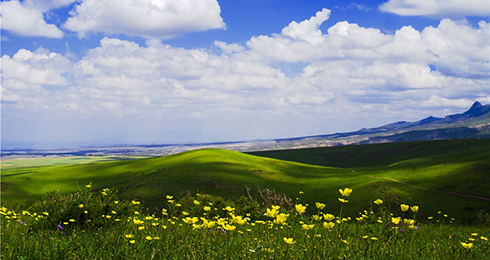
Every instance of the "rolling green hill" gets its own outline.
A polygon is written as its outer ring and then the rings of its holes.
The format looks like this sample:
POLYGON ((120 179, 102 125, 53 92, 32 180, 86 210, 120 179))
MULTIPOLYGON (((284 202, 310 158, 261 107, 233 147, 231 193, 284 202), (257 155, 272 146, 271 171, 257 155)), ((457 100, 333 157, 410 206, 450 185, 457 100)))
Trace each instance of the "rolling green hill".
POLYGON ((348 187, 354 189, 346 209, 353 216, 379 197, 396 209, 400 203, 420 206, 422 216, 434 215, 440 210, 458 219, 474 219, 478 210, 483 209, 490 213, 490 139, 473 140, 435 141, 354 146, 283 151, 263 152, 253 155, 219 149, 196 150, 157 158, 77 164, 2 169, 2 202, 24 201, 29 204, 40 198, 49 191, 58 190, 63 193, 78 190, 77 185, 81 186, 92 182, 95 189, 108 187, 118 189, 121 197, 141 199, 149 208, 165 206, 165 194, 177 195, 186 190, 217 195, 232 198, 247 194, 246 187, 251 187, 253 196, 257 196, 258 187, 274 189, 295 198, 299 191, 303 191, 301 202, 310 204, 312 211, 315 200, 327 203, 327 212, 337 212, 340 208, 338 189, 348 187))

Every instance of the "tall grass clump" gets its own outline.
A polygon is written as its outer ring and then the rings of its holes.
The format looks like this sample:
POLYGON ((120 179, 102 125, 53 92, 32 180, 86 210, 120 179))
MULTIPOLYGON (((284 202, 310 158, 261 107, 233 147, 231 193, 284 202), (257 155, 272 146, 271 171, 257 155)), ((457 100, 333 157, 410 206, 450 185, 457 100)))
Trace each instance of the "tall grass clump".
POLYGON ((340 189, 339 201, 342 205, 340 212, 332 212, 327 205, 319 201, 313 205, 301 204, 301 191, 294 203, 286 198, 278 205, 272 203, 273 194, 262 193, 263 202, 259 203, 250 197, 243 197, 233 201, 210 195, 184 193, 179 195, 161 194, 166 206, 157 212, 145 208, 144 203, 136 200, 118 200, 115 190, 107 189, 92 192, 90 183, 77 192, 65 195, 53 192, 40 201, 26 208, 4 206, 0 209, 1 223, 1 259, 8 259, 487 259, 490 254, 489 229, 487 223, 471 226, 465 226, 443 221, 448 217, 442 212, 423 223, 419 220, 417 214, 423 205, 402 205, 392 212, 386 208, 380 199, 373 201, 372 205, 355 216, 348 216, 344 213, 349 204, 349 195, 355 191, 348 188, 340 189), (316 213, 307 215, 307 209, 316 213))

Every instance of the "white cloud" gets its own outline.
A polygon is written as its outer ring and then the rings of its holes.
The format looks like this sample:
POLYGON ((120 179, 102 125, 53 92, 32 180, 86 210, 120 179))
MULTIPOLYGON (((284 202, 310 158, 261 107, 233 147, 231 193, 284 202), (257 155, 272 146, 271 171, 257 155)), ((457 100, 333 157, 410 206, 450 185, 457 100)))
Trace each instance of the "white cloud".
POLYGON ((23 36, 36 37, 63 38, 64 34, 56 25, 46 23, 43 16, 43 11, 37 9, 28 2, 23 2, 22 4, 16 0, 11 0, 13 1, 2 2, 1 15, 2 15, 1 20, 2 30, 7 30, 15 34, 23 36))
POLYGON ((75 6, 74 10, 70 12, 71 16, 63 26, 69 30, 75 31, 80 38, 84 38, 90 33, 94 33, 101 32, 107 34, 123 34, 148 38, 161 38, 166 39, 181 36, 186 33, 191 32, 205 31, 211 29, 222 29, 226 27, 220 15, 220 6, 216 0, 167 0, 163 1, 153 0, 134 1, 130 0, 83 0, 80 4, 75 6))
POLYGON ((490 15, 490 2, 483 0, 468 0, 464 1, 458 0, 389 0, 389 1, 380 5, 379 9, 384 12, 392 13, 403 16, 424 16, 434 18, 454 18, 470 16, 481 16, 485 17, 490 15))
POLYGON ((20 50, 12 57, 2 56, 2 106, 25 111, 47 111, 54 114, 64 113, 75 117, 84 115, 99 118, 103 115, 121 117, 133 116, 149 122, 171 122, 185 120, 206 120, 248 138, 261 138, 265 136, 250 136, 248 129, 253 124, 255 133, 268 130, 284 136, 292 136, 301 133, 324 133, 332 120, 349 121, 352 127, 370 126, 358 124, 368 123, 372 126, 394 120, 417 120, 428 115, 428 111, 458 112, 472 101, 488 99, 489 72, 489 24, 479 22, 478 28, 444 18, 436 28, 431 26, 419 31, 410 26, 402 27, 393 34, 386 34, 375 28, 365 28, 349 22, 338 22, 323 33, 319 28, 331 12, 325 9, 305 21, 291 23, 278 34, 257 36, 242 44, 216 41, 209 49, 188 49, 169 46, 154 38, 148 39, 145 46, 126 40, 104 37, 97 48, 90 49, 80 60, 72 60, 63 55, 40 49, 34 52, 20 50), (300 73, 284 73, 283 68, 297 63, 304 67, 300 73), (56 91, 50 90, 52 85, 64 86, 56 91))
POLYGON ((2 57, 2 80, 13 80, 27 84, 44 85, 68 85, 68 80, 61 75, 66 72, 70 71, 71 62, 62 55, 40 48, 36 51, 32 52, 21 48, 11 59, 7 54, 2 57))
POLYGON ((328 19, 331 11, 325 8, 321 11, 317 12, 315 16, 312 16, 309 20, 305 20, 299 23, 294 21, 290 23, 287 27, 283 28, 281 34, 292 38, 296 40, 300 40, 308 42, 314 44, 319 43, 323 41, 322 33, 319 29, 319 27, 322 23, 328 19))

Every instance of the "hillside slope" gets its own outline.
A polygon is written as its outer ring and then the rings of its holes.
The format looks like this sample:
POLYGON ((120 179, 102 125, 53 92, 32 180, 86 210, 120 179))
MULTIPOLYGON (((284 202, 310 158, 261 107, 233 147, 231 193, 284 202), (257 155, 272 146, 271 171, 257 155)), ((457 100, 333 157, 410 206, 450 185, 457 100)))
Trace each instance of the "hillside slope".
MULTIPOLYGON (((482 209, 490 212, 490 203, 486 200, 454 195, 446 192, 458 192, 464 194, 490 198, 490 176, 489 139, 480 140, 444 141, 337 147, 306 150, 292 150, 286 159, 303 158, 311 158, 326 165, 344 166, 352 166, 354 170, 347 168, 318 166, 257 156, 219 149, 196 150, 163 157, 125 161, 101 162, 86 164, 21 168, 2 171, 2 201, 9 203, 16 201, 33 202, 49 191, 58 190, 63 193, 77 190, 77 185, 84 185, 92 182, 95 189, 101 189, 107 187, 118 189, 121 196, 127 198, 138 198, 150 208, 165 206, 165 194, 176 195, 186 190, 217 195, 232 198, 247 194, 246 186, 252 188, 252 196, 258 197, 257 187, 274 189, 278 192, 283 192, 295 199, 302 190, 301 202, 313 205, 317 200, 327 204, 327 212, 337 212, 340 208, 338 189, 348 187, 355 190, 349 199, 347 212, 354 215, 378 198, 385 200, 387 205, 397 208, 400 203, 415 204, 421 205, 421 216, 432 214, 436 211, 441 210, 461 219, 474 218, 477 210, 482 209)), ((310 206, 310 211, 315 212, 314 207, 310 206)), ((278 155, 286 151, 276 151, 278 155)))

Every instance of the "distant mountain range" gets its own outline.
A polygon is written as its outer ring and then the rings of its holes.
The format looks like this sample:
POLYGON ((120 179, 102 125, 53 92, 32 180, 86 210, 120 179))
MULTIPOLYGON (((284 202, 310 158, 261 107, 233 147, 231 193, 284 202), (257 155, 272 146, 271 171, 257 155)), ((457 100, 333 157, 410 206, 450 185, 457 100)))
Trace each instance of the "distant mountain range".
POLYGON ((411 122, 401 121, 374 128, 365 128, 352 132, 340 133, 294 138, 276 139, 279 149, 321 146, 330 146, 354 144, 364 144, 429 140, 453 139, 470 138, 486 138, 490 137, 490 105, 483 105, 479 102, 475 102, 468 111, 460 114, 449 115, 443 118, 438 118, 431 116, 416 122, 411 122))
POLYGON ((126 156, 130 155, 143 156, 161 156, 191 150, 207 148, 220 148, 244 152, 321 147, 360 144, 368 144, 394 142, 472 138, 490 138, 490 105, 483 105, 476 101, 467 112, 460 114, 449 115, 443 118, 438 118, 430 116, 419 121, 413 122, 400 121, 382 126, 368 129, 364 128, 357 131, 351 132, 280 139, 213 143, 190 144, 123 145, 107 147, 60 148, 48 149, 24 149, 2 150, 1 156, 82 156, 86 155, 99 156, 126 156))

